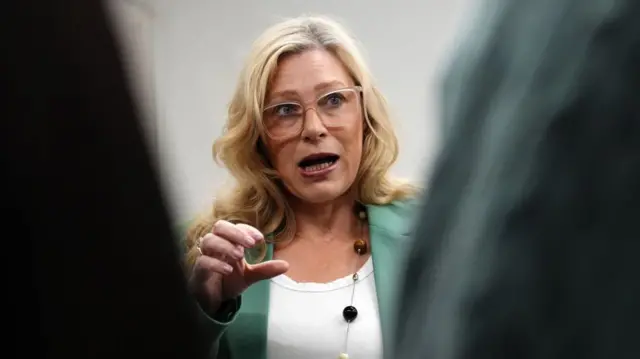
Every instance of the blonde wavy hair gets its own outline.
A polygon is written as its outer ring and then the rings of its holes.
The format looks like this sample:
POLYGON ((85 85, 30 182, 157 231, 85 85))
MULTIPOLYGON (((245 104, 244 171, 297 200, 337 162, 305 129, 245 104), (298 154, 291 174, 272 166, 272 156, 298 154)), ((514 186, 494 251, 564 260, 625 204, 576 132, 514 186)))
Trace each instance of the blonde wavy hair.
POLYGON ((270 166, 262 147, 264 135, 261 118, 264 101, 269 88, 270 81, 282 56, 312 49, 324 49, 335 55, 344 65, 357 85, 362 87, 365 128, 364 132, 362 161, 354 184, 357 189, 357 199, 360 203, 381 205, 414 196, 417 188, 406 182, 390 178, 388 172, 398 155, 398 141, 390 120, 387 102, 376 86, 356 42, 340 24, 326 17, 314 16, 303 16, 281 22, 267 29, 254 43, 247 62, 242 71, 228 110, 228 119, 222 136, 216 140, 213 146, 214 159, 226 167, 236 182, 233 190, 225 189, 215 201, 212 212, 194 221, 187 232, 186 243, 188 252, 187 262, 192 264, 197 254, 196 241, 210 231, 215 221, 220 219, 252 225, 264 233, 272 234, 271 240, 282 241, 291 239, 295 233, 295 220, 294 215, 286 200, 283 188, 274 169, 270 166))

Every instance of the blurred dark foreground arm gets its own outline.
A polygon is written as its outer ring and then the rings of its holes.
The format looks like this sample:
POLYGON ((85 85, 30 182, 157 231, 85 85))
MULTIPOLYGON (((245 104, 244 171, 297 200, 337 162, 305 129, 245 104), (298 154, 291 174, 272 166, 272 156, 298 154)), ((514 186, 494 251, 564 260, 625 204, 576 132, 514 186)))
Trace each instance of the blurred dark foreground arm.
POLYGON ((5 329, 13 333, 14 341, 7 346, 20 358, 204 358, 209 352, 211 334, 201 324, 196 305, 187 292, 176 243, 172 237, 172 228, 149 154, 144 145, 117 49, 100 2, 87 0, 45 1, 20 0, 9 2, 1 14, 3 54, 0 158, 2 169, 2 217, 5 314, 15 320, 4 320, 5 329))
POLYGON ((466 359, 625 359, 640 358, 638 340, 640 317, 640 86, 640 3, 636 0, 517 0, 487 2, 483 24, 459 53, 445 85, 445 143, 430 184, 406 275, 394 359, 466 359))

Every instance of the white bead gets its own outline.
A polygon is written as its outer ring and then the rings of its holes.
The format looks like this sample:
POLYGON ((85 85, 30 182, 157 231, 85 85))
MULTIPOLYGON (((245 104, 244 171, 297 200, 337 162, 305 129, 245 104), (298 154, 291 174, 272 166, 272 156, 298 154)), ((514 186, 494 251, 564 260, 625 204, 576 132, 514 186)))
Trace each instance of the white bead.
POLYGON ((339 354, 338 359, 349 359, 349 355, 345 353, 340 353, 340 356, 339 354))

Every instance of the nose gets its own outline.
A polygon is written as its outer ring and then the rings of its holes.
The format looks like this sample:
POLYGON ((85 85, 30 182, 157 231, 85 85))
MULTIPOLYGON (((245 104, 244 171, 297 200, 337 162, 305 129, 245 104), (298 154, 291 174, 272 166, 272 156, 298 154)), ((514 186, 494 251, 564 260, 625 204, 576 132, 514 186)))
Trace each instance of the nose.
POLYGON ((317 112, 315 109, 309 109, 305 112, 302 131, 301 136, 303 140, 312 142, 324 137, 327 135, 327 130, 317 112))

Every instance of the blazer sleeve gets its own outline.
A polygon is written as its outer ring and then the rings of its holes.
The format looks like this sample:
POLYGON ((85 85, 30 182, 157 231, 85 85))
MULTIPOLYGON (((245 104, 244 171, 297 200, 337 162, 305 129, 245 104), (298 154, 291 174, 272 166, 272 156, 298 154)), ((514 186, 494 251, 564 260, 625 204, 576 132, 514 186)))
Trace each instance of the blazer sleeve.
POLYGON ((198 306, 200 322, 203 329, 203 332, 210 344, 210 353, 209 357, 212 359, 230 359, 224 350, 224 346, 222 345, 223 337, 227 329, 234 321, 237 316, 242 300, 240 296, 237 299, 228 301, 229 302, 223 304, 222 308, 216 313, 210 314, 205 311, 202 307, 198 306))

